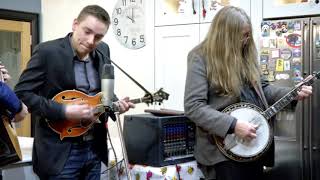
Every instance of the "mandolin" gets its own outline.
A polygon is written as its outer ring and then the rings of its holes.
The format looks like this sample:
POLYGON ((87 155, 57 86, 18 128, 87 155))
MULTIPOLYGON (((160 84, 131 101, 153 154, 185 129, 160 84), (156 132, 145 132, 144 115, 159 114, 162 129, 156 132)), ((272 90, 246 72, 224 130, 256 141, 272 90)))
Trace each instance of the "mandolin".
MULTIPOLYGON (((52 130, 60 135, 61 140, 66 137, 77 137, 87 132, 93 124, 99 122, 98 117, 106 111, 106 109, 102 103, 102 98, 103 94, 101 92, 95 95, 96 96, 91 96, 77 90, 66 90, 59 93, 53 97, 53 101, 63 104, 78 104, 83 102, 94 108, 93 109, 93 112, 97 120, 98 121, 93 121, 86 123, 81 121, 71 120, 55 121, 51 121, 47 120, 48 125, 52 130)), ((160 90, 153 94, 148 94, 141 98, 133 99, 129 101, 135 104, 142 103, 151 104, 155 102, 161 104, 163 101, 168 99, 169 94, 163 91, 162 87, 160 90)), ((114 103, 114 109, 118 109, 114 103)))

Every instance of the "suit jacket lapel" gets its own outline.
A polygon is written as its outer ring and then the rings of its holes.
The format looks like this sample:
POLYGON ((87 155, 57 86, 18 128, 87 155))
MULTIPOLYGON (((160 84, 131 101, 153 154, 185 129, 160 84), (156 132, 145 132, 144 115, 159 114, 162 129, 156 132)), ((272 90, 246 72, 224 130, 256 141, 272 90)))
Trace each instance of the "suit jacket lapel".
POLYGON ((66 75, 65 82, 66 84, 70 85, 70 86, 75 88, 76 86, 75 80, 74 67, 74 59, 73 61, 74 56, 73 49, 70 42, 69 37, 71 33, 69 33, 62 41, 61 45, 64 50, 66 57, 64 57, 65 59, 63 60, 65 71, 69 75, 66 75))

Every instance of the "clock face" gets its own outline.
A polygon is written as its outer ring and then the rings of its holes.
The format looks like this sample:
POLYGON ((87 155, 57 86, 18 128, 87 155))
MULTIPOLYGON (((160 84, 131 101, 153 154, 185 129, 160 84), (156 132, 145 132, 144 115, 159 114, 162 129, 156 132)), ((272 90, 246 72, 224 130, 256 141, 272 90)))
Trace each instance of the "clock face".
POLYGON ((113 32, 117 40, 124 46, 131 49, 138 49, 144 47, 146 42, 145 39, 145 16, 143 0, 119 0, 116 5, 113 12, 112 17, 113 32))

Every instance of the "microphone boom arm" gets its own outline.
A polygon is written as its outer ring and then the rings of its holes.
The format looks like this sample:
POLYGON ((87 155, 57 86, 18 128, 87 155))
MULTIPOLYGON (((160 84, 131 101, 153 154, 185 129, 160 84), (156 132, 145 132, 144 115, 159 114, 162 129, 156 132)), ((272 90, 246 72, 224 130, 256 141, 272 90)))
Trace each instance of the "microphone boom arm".
POLYGON ((122 72, 130 79, 139 87, 147 94, 144 96, 151 96, 152 98, 152 94, 137 81, 131 76, 126 72, 119 66, 113 61, 109 58, 110 62, 113 64, 122 72))

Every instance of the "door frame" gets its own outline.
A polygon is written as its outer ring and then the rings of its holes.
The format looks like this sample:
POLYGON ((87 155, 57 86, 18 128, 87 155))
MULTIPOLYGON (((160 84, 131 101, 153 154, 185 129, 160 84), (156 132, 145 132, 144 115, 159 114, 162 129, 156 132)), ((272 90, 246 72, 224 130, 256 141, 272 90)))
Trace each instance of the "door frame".
POLYGON ((4 9, 0 9, 0 19, 10 20, 21 21, 30 22, 31 24, 31 32, 32 38, 31 42, 32 42, 31 48, 31 52, 33 50, 35 46, 39 43, 39 15, 34 13, 24 12, 9 10, 4 9))
MULTIPOLYGON (((39 43, 40 39, 39 40, 40 35, 39 30, 39 14, 27 12, 16 11, 12 10, 2 9, 0 7, 0 19, 18 21, 22 21, 31 23, 31 33, 31 50, 30 54, 32 54, 32 52, 37 44, 39 43)), ((31 129, 31 137, 35 136, 34 135, 34 131, 35 121, 33 116, 31 114, 31 125, 30 123, 31 129)))

